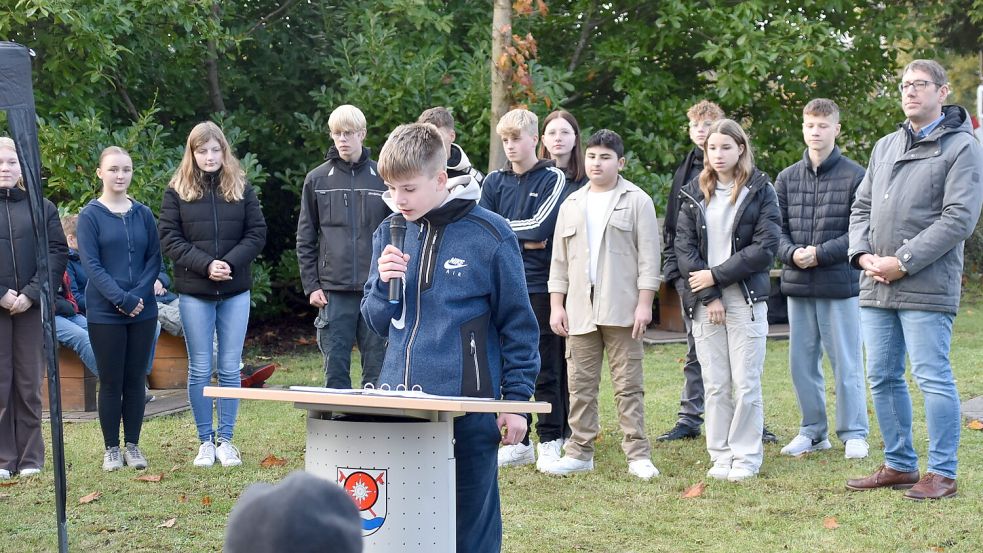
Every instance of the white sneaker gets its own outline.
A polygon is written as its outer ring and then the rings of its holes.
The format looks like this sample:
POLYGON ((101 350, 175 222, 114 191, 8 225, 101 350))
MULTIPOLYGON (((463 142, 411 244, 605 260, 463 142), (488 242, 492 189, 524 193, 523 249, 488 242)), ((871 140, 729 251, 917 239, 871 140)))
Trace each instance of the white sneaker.
POLYGON ((869 453, 869 446, 867 440, 860 438, 855 439, 850 439, 845 442, 845 458, 850 459, 859 459, 866 458, 869 453))
POLYGON ((194 466, 201 467, 210 467, 214 464, 216 455, 216 446, 210 441, 201 443, 198 453, 193 462, 194 466))
POLYGON ((562 438, 547 442, 543 442, 537 445, 538 458, 536 462, 537 471, 538 469, 541 473, 545 467, 561 458, 563 452, 562 448, 564 440, 562 438))
POLYGON ((37 475, 41 473, 41 469, 32 467, 32 468, 21 469, 18 474, 22 477, 31 477, 37 475))
POLYGON ((11 474, 9 470, 5 469, 0 469, 0 480, 7 480, 11 478, 11 474))
POLYGON ((832 446, 828 439, 816 440, 800 434, 790 441, 786 446, 781 449, 780 453, 784 455, 793 456, 797 456, 812 452, 830 449, 832 446))
POLYGON ((592 459, 584 461, 568 456, 563 456, 558 460, 543 468, 542 472, 549 474, 564 476, 571 474, 583 472, 588 472, 594 470, 594 464, 592 459))
POLYGON ((536 462, 534 449, 531 443, 527 445, 520 444, 506 445, 499 448, 498 453, 498 467, 517 466, 532 464, 536 462))
POLYGON ((659 475, 659 471, 649 459, 641 459, 629 462, 628 467, 629 473, 644 480, 648 480, 659 475))
POLYGON ((230 442, 226 441, 220 441, 215 453, 216 457, 221 463, 222 467, 227 467, 238 466, 242 464, 240 453, 238 449, 230 442))
POLYGON ((731 470, 731 465, 719 465, 715 464, 707 473, 708 477, 718 480, 727 480, 728 477, 731 470))
POLYGON ((727 476, 727 480, 731 482, 738 482, 746 480, 755 477, 757 473, 746 468, 736 467, 731 468, 727 476))

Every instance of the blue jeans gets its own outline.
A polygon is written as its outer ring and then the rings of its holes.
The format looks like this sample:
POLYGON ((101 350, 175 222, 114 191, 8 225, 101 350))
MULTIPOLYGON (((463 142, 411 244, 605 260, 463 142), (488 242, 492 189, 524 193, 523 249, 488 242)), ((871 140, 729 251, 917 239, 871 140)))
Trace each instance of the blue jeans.
POLYGON ((949 478, 956 478, 958 448, 960 436, 960 403, 949 359, 952 328, 955 314, 921 310, 897 310, 863 307, 861 311, 861 323, 867 355, 868 380, 875 410, 885 444, 885 464, 893 469, 906 472, 918 471, 918 458, 913 445, 912 426, 912 405, 905 376, 905 356, 906 350, 911 363, 913 376, 923 395, 929 441, 927 471, 949 478))
POLYGON ((498 481, 497 452, 501 436, 497 427, 495 415, 487 413, 471 413, 454 420, 454 446, 456 481, 456 552, 461 553, 500 553, 502 540, 502 527, 498 481))
POLYGON ((859 297, 839 298, 787 297, 790 330, 789 363, 792 381, 802 415, 799 434, 817 441, 828 438, 828 428, 826 404, 826 391, 822 363, 824 351, 831 364, 835 383, 836 419, 836 434, 842 442, 852 439, 866 439, 869 429, 860 328, 859 297))
POLYGON ((218 439, 231 441, 239 403, 237 399, 214 399, 203 396, 203 388, 209 384, 212 372, 212 354, 216 335, 218 348, 218 382, 221 387, 240 387, 240 363, 250 310, 250 293, 247 291, 234 296, 218 300, 209 300, 189 295, 182 295, 180 307, 189 359, 188 389, 190 402, 200 442, 212 441, 216 438, 213 424, 212 407, 214 401, 218 415, 218 439))
POLYGON ((84 315, 76 314, 71 317, 56 316, 55 323, 57 338, 60 344, 73 350, 79 357, 87 369, 94 375, 98 377, 98 370, 95 358, 91 346, 87 328, 87 321, 84 315))

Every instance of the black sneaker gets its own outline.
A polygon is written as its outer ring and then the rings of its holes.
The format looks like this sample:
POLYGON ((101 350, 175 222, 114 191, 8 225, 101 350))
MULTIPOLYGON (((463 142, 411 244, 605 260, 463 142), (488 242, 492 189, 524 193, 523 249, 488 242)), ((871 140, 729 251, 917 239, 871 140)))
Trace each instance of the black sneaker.
POLYGON ((762 433, 762 443, 778 443, 778 437, 773 433, 765 426, 762 433))
POLYGON ((673 441, 683 439, 692 439, 700 436, 700 428, 686 425, 678 421, 675 426, 667 432, 657 437, 655 441, 673 441))

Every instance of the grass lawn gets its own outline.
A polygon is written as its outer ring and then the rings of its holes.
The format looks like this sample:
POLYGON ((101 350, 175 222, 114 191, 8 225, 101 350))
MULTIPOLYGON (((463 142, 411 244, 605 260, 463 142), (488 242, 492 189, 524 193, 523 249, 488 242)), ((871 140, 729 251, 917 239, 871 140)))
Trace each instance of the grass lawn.
MULTIPOLYGON (((541 475, 528 466, 500 472, 506 553, 598 552, 922 551, 983 552, 983 432, 964 429, 960 449, 959 498, 940 502, 918 503, 903 500, 899 491, 852 493, 844 489, 845 478, 868 474, 882 462, 881 441, 872 410, 871 458, 845 461, 841 443, 833 439, 835 449, 801 458, 780 457, 779 448, 797 433, 799 414, 787 370, 787 341, 769 342, 764 384, 766 422, 782 441, 766 447, 761 477, 738 485, 705 479, 708 461, 703 439, 654 446, 653 459, 663 476, 645 484, 627 474, 608 378, 602 384, 602 430, 593 473, 564 479, 541 475), (686 488, 701 481, 707 482, 703 495, 693 499, 680 498, 686 488)), ((73 551, 220 551, 227 514, 245 486, 256 480, 275 481, 304 466, 305 414, 288 404, 243 401, 235 441, 243 452, 244 466, 234 469, 197 469, 190 465, 198 446, 190 413, 150 420, 144 425, 141 445, 151 465, 147 475, 163 475, 159 482, 135 481, 135 471, 102 472, 102 441, 98 422, 66 424, 69 536, 73 551), (270 453, 287 461, 283 467, 263 468, 259 462, 270 453), (79 499, 97 491, 99 499, 82 505, 79 499)), ((53 476, 49 467, 40 477, 0 487, 0 552, 56 551, 53 476)), ((650 347, 646 357, 647 427, 652 438, 676 422, 684 345, 650 347)), ((983 303, 966 303, 956 322, 953 362, 963 400, 983 395, 983 303)), ((283 366, 270 381, 276 385, 321 383, 319 354, 314 352, 277 359, 283 366)), ((924 469, 927 440, 920 394, 915 389, 915 439, 924 469)))

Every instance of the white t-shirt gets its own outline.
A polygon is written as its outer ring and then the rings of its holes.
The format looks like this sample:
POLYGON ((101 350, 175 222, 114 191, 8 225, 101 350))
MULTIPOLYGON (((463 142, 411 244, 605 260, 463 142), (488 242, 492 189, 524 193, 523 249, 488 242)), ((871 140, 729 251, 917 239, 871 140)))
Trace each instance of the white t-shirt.
POLYGON ((588 190, 586 205, 586 222, 590 255, 590 278, 592 283, 596 283, 597 269, 599 253, 606 223, 605 216, 616 191, 613 189, 605 192, 596 192, 588 190))

